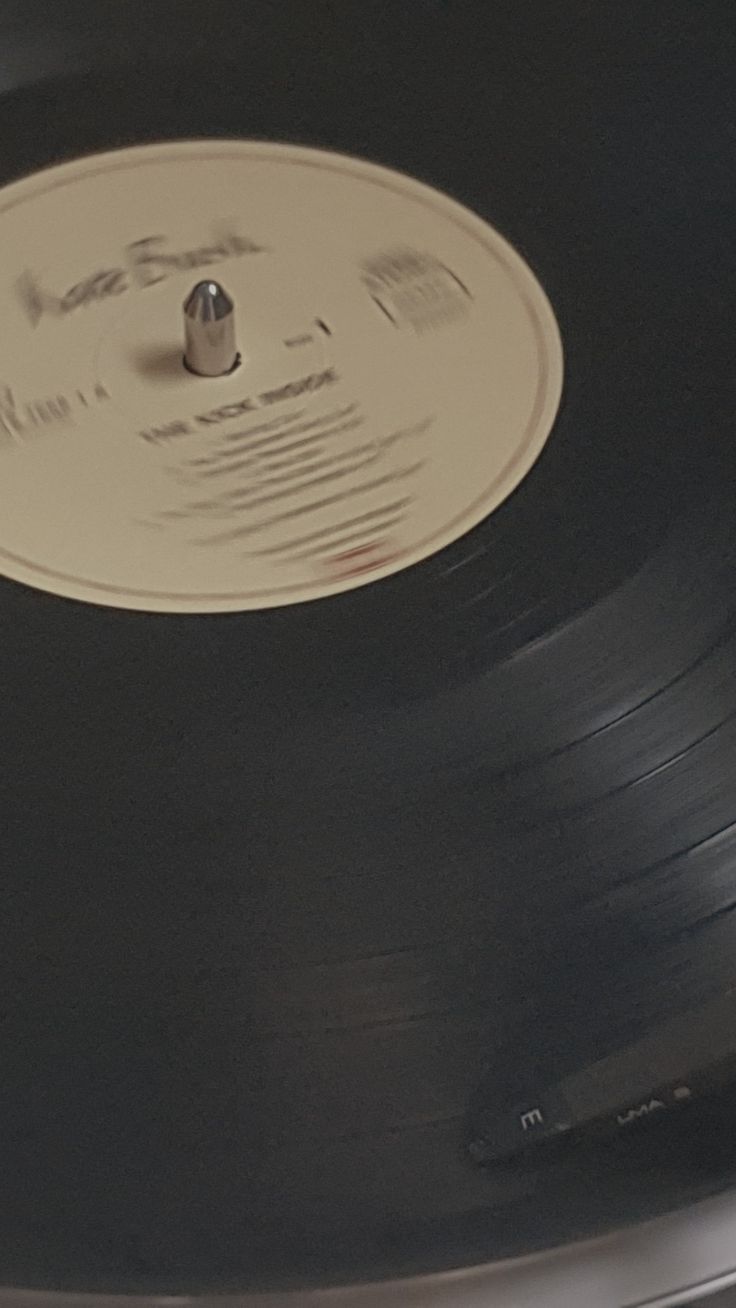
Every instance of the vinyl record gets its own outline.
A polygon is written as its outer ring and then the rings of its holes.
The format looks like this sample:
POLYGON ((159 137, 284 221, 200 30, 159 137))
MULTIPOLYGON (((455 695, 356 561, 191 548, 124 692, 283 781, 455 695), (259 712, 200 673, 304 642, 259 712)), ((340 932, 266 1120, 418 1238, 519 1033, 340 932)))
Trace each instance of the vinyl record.
POLYGON ((456 1267, 582 1238, 686 1203, 731 1181, 733 1026, 736 783, 732 309, 732 6, 672 0, 665 6, 390 4, 302 7, 160 5, 71 9, 63 37, 40 5, 6 20, 9 80, 0 102, 0 682, 3 686, 0 1265, 5 1284, 177 1293, 329 1284, 456 1267), (216 319, 191 346, 182 306, 199 285, 216 319))

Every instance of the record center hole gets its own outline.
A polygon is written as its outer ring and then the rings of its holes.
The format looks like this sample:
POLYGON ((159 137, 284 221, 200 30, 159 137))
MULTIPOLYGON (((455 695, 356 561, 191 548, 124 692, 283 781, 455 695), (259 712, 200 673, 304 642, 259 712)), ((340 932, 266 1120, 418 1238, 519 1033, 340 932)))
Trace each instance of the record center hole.
POLYGON ((186 355, 181 355, 181 362, 186 370, 190 375, 198 377, 203 380, 216 381, 219 377, 232 375, 242 364, 242 356, 238 352, 231 367, 226 372, 214 375, 208 375, 197 372, 187 364, 186 355))

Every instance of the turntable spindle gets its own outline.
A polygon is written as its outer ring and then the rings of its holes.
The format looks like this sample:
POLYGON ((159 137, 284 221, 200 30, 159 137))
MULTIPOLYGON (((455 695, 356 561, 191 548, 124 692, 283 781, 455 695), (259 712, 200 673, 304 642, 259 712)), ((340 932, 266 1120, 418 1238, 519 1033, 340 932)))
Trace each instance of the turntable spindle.
POLYGON ((233 371, 240 361, 235 339, 235 318, 233 301, 217 282, 206 280, 196 284, 184 304, 185 330, 185 349, 184 362, 189 371, 201 376, 213 377, 225 375, 233 371))

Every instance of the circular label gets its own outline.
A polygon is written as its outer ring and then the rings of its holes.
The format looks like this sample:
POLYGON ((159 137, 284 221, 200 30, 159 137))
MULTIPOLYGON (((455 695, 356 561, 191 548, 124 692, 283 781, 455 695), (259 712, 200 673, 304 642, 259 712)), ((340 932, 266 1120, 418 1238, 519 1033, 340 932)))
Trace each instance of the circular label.
POLYGON ((552 309, 528 266, 491 227, 447 196, 388 169, 328 152, 259 142, 202 141, 138 147, 86 158, 23 179, 0 192, 0 289, 4 329, 0 381, 0 573, 66 597, 132 609, 193 613, 261 608, 315 599, 367 584, 418 562, 457 539, 495 509, 521 481, 540 454, 556 415, 562 384, 562 348, 552 309), (232 300, 239 365, 222 376, 197 376, 184 366, 184 301, 202 280, 217 282, 232 300))

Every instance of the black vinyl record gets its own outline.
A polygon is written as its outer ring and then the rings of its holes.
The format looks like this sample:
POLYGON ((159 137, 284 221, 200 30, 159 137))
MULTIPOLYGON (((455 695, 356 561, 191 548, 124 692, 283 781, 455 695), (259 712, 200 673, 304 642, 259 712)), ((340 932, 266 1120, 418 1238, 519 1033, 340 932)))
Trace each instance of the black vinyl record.
POLYGON ((338 595, 241 613, 156 613, 84 602, 0 579, 2 720, 2 948, 0 956, 0 1275, 5 1283, 59 1288, 185 1291, 323 1284, 464 1265, 580 1238, 685 1203, 732 1180, 728 1086, 645 1129, 588 1138, 560 1117, 558 1142, 530 1145, 555 1089, 637 1046, 652 1075, 623 1062, 610 1120, 664 1099, 663 1082, 693 1090, 703 1069, 687 1062, 701 1008, 736 985, 736 680, 734 377, 734 11, 726 0, 606 3, 230 4, 208 4, 65 6, 63 22, 42 5, 10 6, 0 18, 6 85, 0 84, 0 180, 4 185, 70 159, 141 143, 240 138, 336 151, 394 169, 453 197, 494 227, 531 267, 554 309, 566 358, 563 400, 542 455, 502 505, 455 541, 406 569, 338 595), (503 1119, 513 1128, 497 1159, 487 1123, 503 1119), (659 1075, 657 1032, 673 1033, 659 1075))

